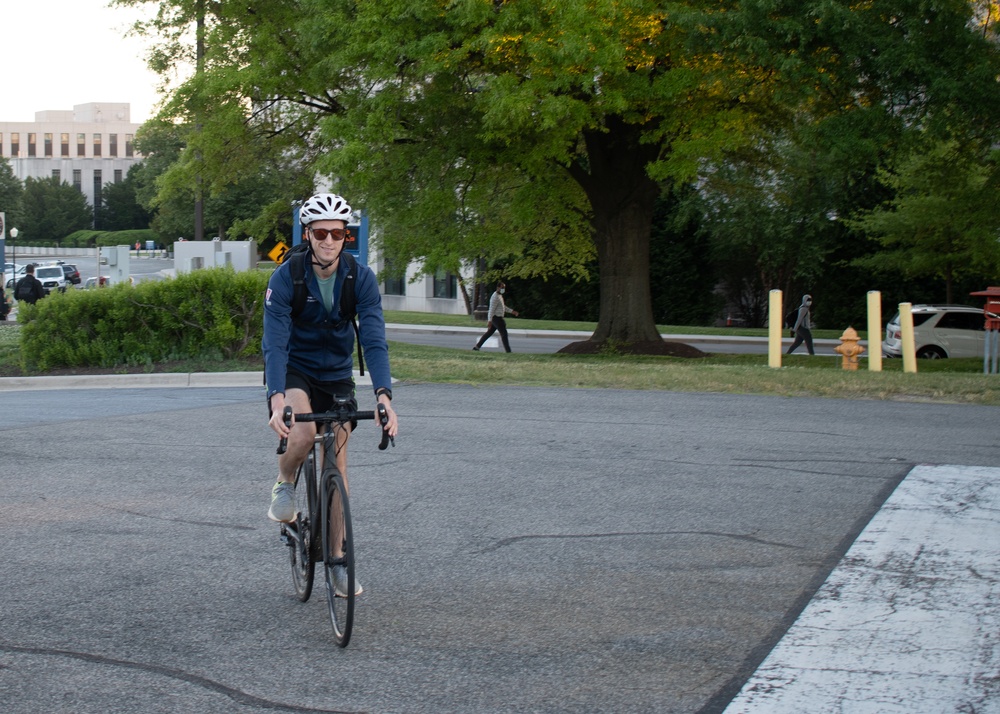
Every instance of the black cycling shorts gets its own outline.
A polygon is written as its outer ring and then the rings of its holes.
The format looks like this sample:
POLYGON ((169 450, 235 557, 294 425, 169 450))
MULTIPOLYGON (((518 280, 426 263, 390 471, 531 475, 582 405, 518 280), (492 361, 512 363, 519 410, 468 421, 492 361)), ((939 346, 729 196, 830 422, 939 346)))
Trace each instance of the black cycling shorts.
MULTIPOLYGON (((351 409, 356 411, 358 406, 355 394, 355 385, 353 380, 327 381, 317 380, 310 376, 289 368, 286 375, 286 394, 288 389, 295 388, 300 389, 308 395, 313 414, 329 411, 335 402, 335 398, 346 398, 351 409)), ((358 425, 355 419, 352 423, 352 430, 358 425)), ((269 419, 272 412, 268 403, 269 419)))

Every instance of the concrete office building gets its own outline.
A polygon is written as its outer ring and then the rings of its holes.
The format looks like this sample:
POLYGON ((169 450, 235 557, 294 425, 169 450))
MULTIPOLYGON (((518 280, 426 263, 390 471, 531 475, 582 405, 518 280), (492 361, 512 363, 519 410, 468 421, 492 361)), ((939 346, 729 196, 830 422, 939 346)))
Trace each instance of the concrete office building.
POLYGON ((79 189, 93 208, 104 184, 122 181, 131 166, 142 159, 134 150, 134 137, 140 125, 130 121, 130 105, 126 103, 110 103, 94 102, 74 106, 73 110, 49 110, 36 112, 34 122, 10 122, 0 120, 0 155, 9 161, 16 177, 23 181, 28 177, 45 178, 55 176, 79 189))

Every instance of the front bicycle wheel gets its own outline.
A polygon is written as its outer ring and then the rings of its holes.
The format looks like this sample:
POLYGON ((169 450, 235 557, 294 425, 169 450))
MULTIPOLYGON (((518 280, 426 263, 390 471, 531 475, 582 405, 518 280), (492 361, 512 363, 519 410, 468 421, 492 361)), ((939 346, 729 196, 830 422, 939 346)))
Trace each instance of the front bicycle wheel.
POLYGON ((335 472, 325 480, 325 512, 323 522, 323 547, 328 609, 337 644, 341 647, 347 647, 352 632, 356 593, 356 584, 353 539, 349 503, 343 479, 339 473, 335 472))
POLYGON ((294 497, 295 509, 297 516, 296 521, 287 527, 295 529, 297 536, 291 544, 291 569, 296 594, 299 600, 305 602, 310 598, 314 582, 315 562, 312 554, 313 534, 314 527, 311 516, 314 510, 315 490, 315 467, 313 454, 310 452, 298 471, 295 484, 294 497))

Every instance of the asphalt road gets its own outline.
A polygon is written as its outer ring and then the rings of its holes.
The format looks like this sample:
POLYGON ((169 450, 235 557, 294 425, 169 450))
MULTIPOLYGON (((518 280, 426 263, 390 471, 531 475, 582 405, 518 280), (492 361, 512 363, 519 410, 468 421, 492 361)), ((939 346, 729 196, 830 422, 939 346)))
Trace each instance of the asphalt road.
MULTIPOLYGON (((389 323, 387 327, 387 337, 392 340, 408 343, 471 350, 486 329, 485 324, 481 328, 400 324, 389 323)), ((533 354, 552 354, 572 342, 589 339, 592 332, 510 329, 509 340, 513 352, 533 354)), ((766 338, 719 335, 667 335, 665 339, 684 343, 708 353, 751 354, 768 354, 768 343, 766 338)), ((840 344, 839 340, 815 340, 815 351, 818 356, 840 357, 833 349, 840 344)), ((482 348, 484 352, 502 352, 504 347, 495 333, 489 342, 482 348)), ((790 346, 792 339, 785 336, 782 342, 784 351, 790 346)), ((802 345, 798 350, 798 354, 807 354, 806 348, 802 345)))
POLYGON ((720 712, 765 657, 893 489, 915 464, 996 465, 996 407, 708 394, 401 384, 395 389, 402 430, 395 449, 379 453, 373 428, 364 424, 352 441, 352 494, 363 594, 350 648, 334 646, 321 598, 302 604, 294 598, 285 548, 265 515, 274 474, 274 440, 266 428, 260 388, 0 392, 0 431, 6 476, 0 495, 0 583, 0 709, 10 714, 45 712, 243 712, 286 711, 391 712, 720 712))

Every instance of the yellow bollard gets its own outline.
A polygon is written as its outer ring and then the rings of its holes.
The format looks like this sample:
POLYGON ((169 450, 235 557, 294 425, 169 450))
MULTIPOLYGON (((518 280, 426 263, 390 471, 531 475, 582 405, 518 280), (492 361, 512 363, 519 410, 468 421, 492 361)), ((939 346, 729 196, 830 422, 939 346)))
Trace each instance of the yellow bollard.
POLYGON ((882 371, 882 341, 881 302, 881 295, 879 291, 868 291, 867 296, 867 313, 868 347, 869 351, 868 360, 868 371, 882 371))
POLYGON ((899 303, 899 318, 901 334, 901 342, 903 362, 903 373, 917 373, 917 366, 915 348, 914 327, 912 313, 912 304, 908 302, 899 303))
POLYGON ((780 368, 782 363, 782 347, 781 342, 783 326, 782 299, 782 290, 772 289, 769 294, 768 337, 768 363, 770 368, 780 368))
POLYGON ((858 370, 860 354, 864 352, 864 347, 859 344, 860 337, 853 327, 848 327, 840 337, 841 345, 834 348, 834 351, 842 355, 842 369, 847 370, 858 370))

